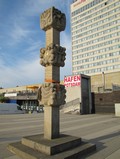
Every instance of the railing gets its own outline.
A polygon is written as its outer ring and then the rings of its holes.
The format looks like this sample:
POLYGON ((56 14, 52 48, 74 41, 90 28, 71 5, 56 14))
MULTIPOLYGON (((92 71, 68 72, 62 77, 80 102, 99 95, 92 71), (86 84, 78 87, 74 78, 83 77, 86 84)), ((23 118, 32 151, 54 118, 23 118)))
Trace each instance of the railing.
POLYGON ((69 107, 73 105, 75 105, 79 103, 80 103, 80 99, 78 98, 74 100, 73 100, 69 102, 68 102, 60 107, 62 109, 64 107, 69 107))

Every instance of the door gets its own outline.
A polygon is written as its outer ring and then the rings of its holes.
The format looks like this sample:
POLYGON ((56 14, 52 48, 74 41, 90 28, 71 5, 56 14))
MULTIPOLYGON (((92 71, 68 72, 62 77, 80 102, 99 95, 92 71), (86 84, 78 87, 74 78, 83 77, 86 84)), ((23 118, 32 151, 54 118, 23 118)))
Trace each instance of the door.
POLYGON ((83 76, 82 81, 82 87, 81 85, 82 89, 82 114, 89 114, 90 112, 90 93, 89 95, 90 91, 89 81, 91 81, 87 78, 84 78, 83 76))

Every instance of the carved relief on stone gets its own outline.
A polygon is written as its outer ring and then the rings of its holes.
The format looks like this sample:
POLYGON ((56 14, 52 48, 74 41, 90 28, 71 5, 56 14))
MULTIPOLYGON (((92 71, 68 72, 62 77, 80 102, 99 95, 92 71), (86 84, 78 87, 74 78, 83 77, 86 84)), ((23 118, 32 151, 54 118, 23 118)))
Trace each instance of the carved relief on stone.
POLYGON ((38 94, 39 94, 38 99, 40 103, 41 104, 45 106, 59 106, 65 104, 65 103, 66 94, 65 96, 66 91, 64 85, 62 85, 55 83, 44 83, 40 88, 38 94))
POLYGON ((49 45, 45 48, 43 48, 39 51, 41 52, 40 56, 41 60, 40 59, 40 64, 46 67, 46 66, 55 65, 53 66, 63 67, 65 65, 65 61, 66 57, 65 59, 66 53, 65 54, 66 48, 60 46, 56 44, 51 44, 49 45))
POLYGON ((41 15, 41 20, 40 18, 41 24, 40 22, 41 29, 45 30, 45 31, 51 28, 53 28, 59 31, 64 31, 66 24, 66 18, 64 13, 60 13, 62 12, 60 11, 54 7, 51 8, 47 10, 41 15))

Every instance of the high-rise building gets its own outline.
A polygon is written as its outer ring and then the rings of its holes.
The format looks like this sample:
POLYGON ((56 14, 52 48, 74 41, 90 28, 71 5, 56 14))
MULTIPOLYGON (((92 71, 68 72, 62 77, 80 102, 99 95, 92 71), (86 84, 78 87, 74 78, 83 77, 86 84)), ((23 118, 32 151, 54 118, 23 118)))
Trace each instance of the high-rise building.
POLYGON ((108 73, 109 72, 115 72, 120 71, 120 0, 74 0, 72 4, 71 5, 71 21, 72 43, 72 70, 73 74, 80 74, 80 73, 89 75, 98 74, 102 72, 108 73))

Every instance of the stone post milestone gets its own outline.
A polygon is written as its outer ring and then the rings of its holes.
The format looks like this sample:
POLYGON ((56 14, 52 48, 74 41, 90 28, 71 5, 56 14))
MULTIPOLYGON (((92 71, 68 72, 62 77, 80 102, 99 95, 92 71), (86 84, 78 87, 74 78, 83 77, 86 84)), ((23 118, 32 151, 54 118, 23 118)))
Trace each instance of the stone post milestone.
POLYGON ((40 64, 45 67, 45 82, 40 88, 39 92, 40 96, 39 100, 40 104, 44 105, 44 138, 52 140, 50 139, 58 138, 59 136, 59 106, 63 104, 65 104, 65 95, 66 91, 64 86, 60 84, 60 67, 63 67, 65 64, 65 60, 66 52, 65 54, 66 49, 65 48, 60 46, 60 32, 65 30, 66 22, 66 18, 64 13, 53 7, 52 7, 41 14, 40 21, 41 30, 42 28, 46 33, 46 46, 45 48, 41 48, 40 52, 40 56, 41 60, 40 59, 40 64))

